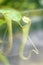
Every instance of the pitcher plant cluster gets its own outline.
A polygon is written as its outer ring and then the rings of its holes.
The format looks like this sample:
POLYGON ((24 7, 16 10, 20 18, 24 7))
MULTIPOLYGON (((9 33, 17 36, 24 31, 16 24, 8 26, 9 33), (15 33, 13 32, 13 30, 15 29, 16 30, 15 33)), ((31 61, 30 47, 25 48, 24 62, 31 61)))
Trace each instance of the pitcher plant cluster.
MULTIPOLYGON (((39 52, 35 45, 31 39, 30 36, 27 35, 29 35, 30 25, 31 27, 31 22, 30 18, 26 17, 27 16, 22 16, 21 12, 19 12, 13 9, 0 9, 0 13, 3 14, 5 21, 3 21, 1 22, 0 20, 0 26, 4 26, 2 25, 6 23, 7 24, 8 34, 8 41, 7 48, 5 52, 3 52, 3 48, 2 50, 3 46, 0 50, 0 59, 4 64, 5 65, 10 65, 9 61, 8 60, 7 56, 10 52, 12 48, 13 40, 13 38, 12 33, 13 35, 12 30, 12 19, 14 23, 15 21, 19 26, 20 24, 20 26, 22 30, 22 40, 20 48, 19 53, 20 58, 24 60, 30 59, 32 52, 36 52, 34 53, 39 54, 39 52), (28 36, 29 39, 30 41, 34 48, 34 49, 31 50, 28 57, 25 57, 24 55, 24 51, 27 39, 28 36), (22 22, 26 23, 24 24, 26 25, 21 26, 23 25, 19 22, 22 20, 22 22)), ((3 44, 4 44, 4 41, 0 40, 0 43, 3 44)), ((4 35, 5 37, 5 34, 4 35)))

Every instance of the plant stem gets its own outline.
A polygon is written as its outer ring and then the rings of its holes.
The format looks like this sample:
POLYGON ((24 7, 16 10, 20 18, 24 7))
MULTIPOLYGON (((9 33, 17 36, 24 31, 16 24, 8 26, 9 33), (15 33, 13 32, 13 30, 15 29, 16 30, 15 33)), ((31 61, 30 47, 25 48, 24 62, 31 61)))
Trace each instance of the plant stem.
POLYGON ((8 31, 8 40, 7 51, 6 49, 5 54, 6 56, 9 52, 10 53, 12 46, 12 39, 13 41, 12 36, 12 21, 6 17, 5 18, 7 23, 8 31))
POLYGON ((0 54, 0 59, 4 64, 5 65, 10 65, 8 61, 8 60, 4 55, 0 54))

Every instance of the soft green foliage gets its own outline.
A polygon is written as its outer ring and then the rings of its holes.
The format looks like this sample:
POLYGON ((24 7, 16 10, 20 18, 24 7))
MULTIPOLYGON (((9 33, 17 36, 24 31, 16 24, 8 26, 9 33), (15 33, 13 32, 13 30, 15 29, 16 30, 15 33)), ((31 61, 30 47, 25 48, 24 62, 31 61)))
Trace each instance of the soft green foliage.
POLYGON ((6 7, 10 7, 14 9, 21 10, 31 10, 29 9, 33 10, 31 9, 43 8, 43 4, 42 6, 43 2, 42 4, 43 1, 41 0, 0 0, 0 7, 3 7, 1 8, 6 7))
MULTIPOLYGON (((21 15, 18 11, 11 9, 1 9, 0 12, 1 13, 6 17, 7 17, 12 20, 16 22, 19 22, 20 21, 22 16, 21 15)), ((3 25, 1 24, 5 23, 2 19, 2 23, 0 20, 0 25, 3 25)))
POLYGON ((8 60, 4 55, 0 54, 0 59, 4 65, 10 65, 8 61, 8 60))
POLYGON ((4 20, 0 19, 0 26, 1 26, 6 22, 4 20))

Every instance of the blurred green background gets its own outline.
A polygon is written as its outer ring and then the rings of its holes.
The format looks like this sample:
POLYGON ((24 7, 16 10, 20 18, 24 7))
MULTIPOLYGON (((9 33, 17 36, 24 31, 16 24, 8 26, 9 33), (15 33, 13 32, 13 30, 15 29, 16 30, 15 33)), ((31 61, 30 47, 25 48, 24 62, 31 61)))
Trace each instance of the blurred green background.
POLYGON ((0 8, 6 7, 10 7, 18 10, 30 10, 43 8, 43 0, 0 0, 0 8))

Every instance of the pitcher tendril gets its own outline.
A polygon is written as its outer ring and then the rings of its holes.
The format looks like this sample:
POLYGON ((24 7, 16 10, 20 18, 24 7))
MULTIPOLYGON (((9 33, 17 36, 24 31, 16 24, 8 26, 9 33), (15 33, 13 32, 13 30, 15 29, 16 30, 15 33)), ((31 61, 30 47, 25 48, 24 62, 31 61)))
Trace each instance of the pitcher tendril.
POLYGON ((23 29, 23 37, 21 45, 19 54, 21 59, 25 60, 30 59, 31 55, 33 51, 37 54, 39 54, 38 51, 38 50, 32 41, 30 37, 29 38, 29 39, 31 43, 35 49, 31 50, 28 57, 25 57, 23 54, 25 47, 28 35, 31 24, 31 20, 28 18, 24 16, 22 19, 24 19, 22 20, 28 24, 24 26, 23 25, 22 31, 23 29))

